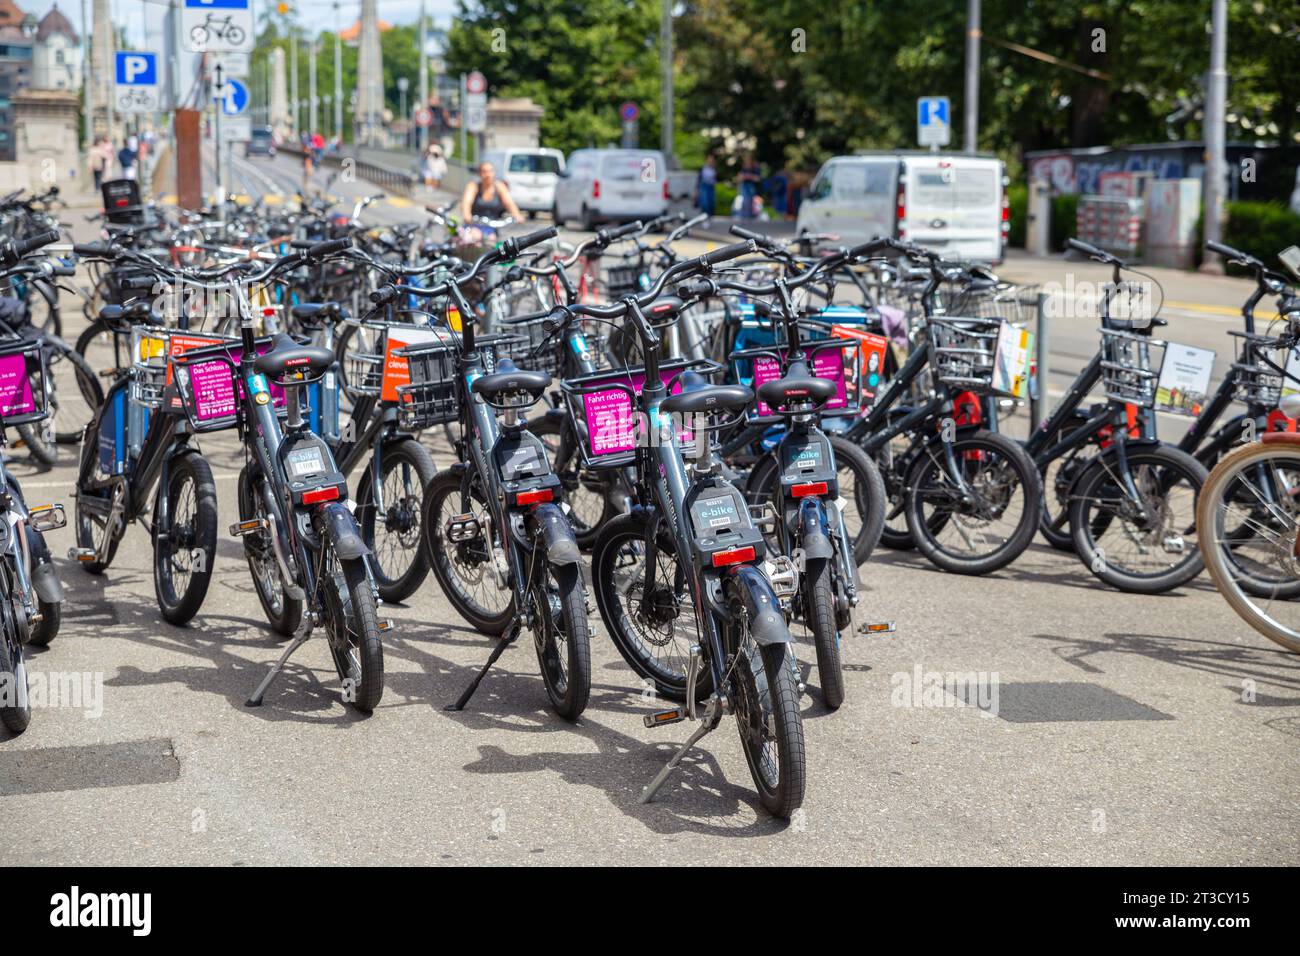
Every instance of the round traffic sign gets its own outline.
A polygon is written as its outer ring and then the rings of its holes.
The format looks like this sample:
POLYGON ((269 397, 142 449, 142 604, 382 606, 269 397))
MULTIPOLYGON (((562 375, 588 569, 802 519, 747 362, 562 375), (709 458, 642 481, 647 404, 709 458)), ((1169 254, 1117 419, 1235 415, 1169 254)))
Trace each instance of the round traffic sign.
POLYGON ((220 91, 213 97, 220 100, 222 112, 227 115, 237 115, 243 113, 248 106, 250 97, 248 87, 239 80, 231 78, 225 78, 220 91))
POLYGON ((414 118, 416 125, 420 127, 427 127, 431 125, 432 121, 432 114, 430 110, 426 108, 420 108, 415 111, 414 118))
POLYGON ((485 76, 480 71, 474 71, 467 76, 466 83, 466 88, 467 92, 477 94, 486 92, 487 84, 485 76))
POLYGON ((624 122, 635 122, 639 116, 639 110, 637 104, 629 101, 622 104, 620 108, 620 116, 624 122))

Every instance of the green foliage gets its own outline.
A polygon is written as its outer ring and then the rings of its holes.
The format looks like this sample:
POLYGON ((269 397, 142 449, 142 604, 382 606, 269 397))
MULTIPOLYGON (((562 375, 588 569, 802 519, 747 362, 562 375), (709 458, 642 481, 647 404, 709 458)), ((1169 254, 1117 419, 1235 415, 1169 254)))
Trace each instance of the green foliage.
POLYGON ((1300 244, 1300 216, 1280 203, 1239 201, 1225 203, 1224 243, 1254 256, 1277 269, 1276 255, 1287 246, 1300 244))
POLYGON ((1026 242, 1028 189, 1026 185, 1019 183, 1014 183, 1006 189, 1009 209, 1009 223, 1008 244, 1014 247, 1024 248, 1026 242))
POLYGON ((658 47, 660 0, 462 0, 460 13, 448 35, 447 65, 450 73, 481 70, 488 79, 490 95, 502 97, 529 97, 544 108, 541 129, 543 143, 568 151, 579 147, 617 144, 621 133, 619 105, 630 100, 640 107, 639 140, 643 146, 658 145, 660 134, 658 47))
POLYGON ((1050 241, 1054 250, 1063 250, 1066 239, 1077 237, 1077 208, 1079 199, 1078 195, 1061 195, 1052 197, 1051 204, 1050 241))

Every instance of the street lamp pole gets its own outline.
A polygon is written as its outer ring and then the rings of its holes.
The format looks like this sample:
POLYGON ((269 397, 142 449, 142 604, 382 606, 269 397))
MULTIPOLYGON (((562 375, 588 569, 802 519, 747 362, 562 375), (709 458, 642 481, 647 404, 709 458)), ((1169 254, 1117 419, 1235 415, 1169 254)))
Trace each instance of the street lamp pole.
POLYGON ((317 71, 317 45, 314 38, 309 47, 309 131, 313 136, 319 131, 318 112, 317 71))
POLYGON ((290 24, 290 98, 292 105, 292 128, 295 136, 299 136, 301 131, 300 120, 298 78, 298 40, 293 24, 290 24))
POLYGON ((334 121, 335 131, 341 143, 343 127, 342 110, 343 105, 342 88, 342 73, 341 40, 339 34, 339 9, 340 5, 336 0, 334 4, 335 18, 334 73, 334 121))
POLYGON ((674 0, 662 0, 661 17, 661 52, 662 90, 661 150, 670 169, 673 165, 674 95, 673 88, 673 42, 672 9, 674 0))
MULTIPOLYGON (((1206 142, 1203 224, 1204 240, 1221 242, 1221 227, 1225 186, 1227 175, 1225 151, 1226 71, 1227 23, 1227 0, 1212 0, 1210 67, 1204 117, 1206 142)), ((1205 256, 1206 271, 1222 271, 1222 260, 1216 256, 1205 256)))
POLYGON ((968 19, 966 43, 964 127, 964 149, 966 153, 972 154, 978 151, 979 68, 981 29, 981 0, 968 0, 968 19))
MULTIPOLYGON (((429 99, 428 90, 428 77, 427 44, 428 40, 426 14, 424 0, 421 0, 419 19, 419 83, 418 92, 421 108, 427 108, 429 99)), ((426 128, 420 125, 417 129, 417 147, 422 153, 426 143, 426 128)))

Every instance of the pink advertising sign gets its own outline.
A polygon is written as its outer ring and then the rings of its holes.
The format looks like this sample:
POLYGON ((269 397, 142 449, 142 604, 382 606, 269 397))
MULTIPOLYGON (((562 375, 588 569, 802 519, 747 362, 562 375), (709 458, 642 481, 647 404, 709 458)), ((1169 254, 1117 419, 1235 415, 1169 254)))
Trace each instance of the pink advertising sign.
MULTIPOLYGON (((231 365, 219 359, 200 361, 188 365, 192 403, 196 422, 205 422, 235 417, 237 402, 243 395, 242 384, 237 391, 231 365)), ((271 383, 269 388, 275 407, 283 407, 285 400, 284 389, 271 383)), ((240 349, 230 348, 226 353, 237 368, 242 353, 240 349)), ((271 349, 270 342, 257 346, 258 355, 264 354, 271 349)))
MULTIPOLYGON (((836 395, 827 402, 825 409, 845 408, 847 402, 844 368, 843 350, 827 349, 819 352, 813 357, 812 370, 816 377, 826 379, 835 383, 837 388, 836 395)), ((762 384, 782 378, 781 363, 774 359, 766 356, 757 356, 754 360, 753 386, 756 392, 762 384)), ((758 416, 762 417, 774 414, 772 409, 760 400, 756 404, 758 416)))
POLYGON ((28 369, 27 353, 21 352, 0 357, 0 418, 29 414, 37 410, 28 369))
MULTIPOLYGON (((613 384, 628 385, 639 394, 644 383, 644 373, 610 375, 611 388, 583 395, 583 410, 588 429, 588 446, 592 456, 611 455, 635 450, 637 442, 637 416, 634 412, 629 394, 613 384)), ((666 384, 679 370, 661 371, 661 380, 666 384)), ((675 382, 671 390, 672 395, 681 392, 680 382, 675 382)), ((692 439, 689 432, 683 432, 680 437, 684 443, 692 439)))

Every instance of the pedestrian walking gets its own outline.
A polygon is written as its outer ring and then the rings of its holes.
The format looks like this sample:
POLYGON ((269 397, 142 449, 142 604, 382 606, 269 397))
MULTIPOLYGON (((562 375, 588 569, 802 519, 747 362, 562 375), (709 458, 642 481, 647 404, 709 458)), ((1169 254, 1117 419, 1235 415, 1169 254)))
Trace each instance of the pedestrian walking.
POLYGON ((101 189, 107 164, 109 160, 105 150, 106 141, 105 137, 98 137, 88 151, 88 165, 93 178, 94 186, 97 191, 101 189))
POLYGON ((716 209, 717 168, 715 156, 711 153, 706 156, 704 163, 698 174, 696 186, 696 206, 707 215, 714 216, 716 209))
POLYGON ((423 167, 423 176, 425 185, 431 188, 438 189, 447 172, 447 164, 441 145, 436 142, 432 142, 425 148, 423 167))
POLYGON ((755 218, 756 210, 754 200, 757 195, 759 186, 762 180, 761 169, 756 159, 752 153, 746 153, 738 177, 739 192, 741 201, 740 210, 740 218, 755 218))
POLYGON ((138 142, 135 136, 130 136, 117 154, 117 158, 120 165, 123 179, 134 180, 138 178, 137 162, 138 158, 138 142))

